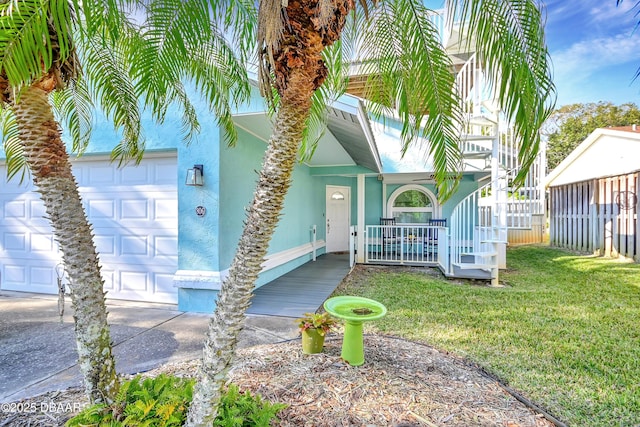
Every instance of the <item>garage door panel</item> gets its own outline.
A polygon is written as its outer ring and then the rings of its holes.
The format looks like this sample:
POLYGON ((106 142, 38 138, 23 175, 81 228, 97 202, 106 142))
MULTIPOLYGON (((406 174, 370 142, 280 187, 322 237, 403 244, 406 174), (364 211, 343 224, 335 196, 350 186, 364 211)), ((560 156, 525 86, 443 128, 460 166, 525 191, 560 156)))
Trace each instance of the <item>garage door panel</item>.
MULTIPOLYGON (((139 167, 133 168, 124 168, 119 171, 121 175, 120 179, 120 183, 124 184, 133 185, 141 184, 142 185, 152 182, 153 175, 150 172, 150 167, 147 165, 140 165, 139 167)), ((173 184, 175 181, 175 177, 172 182, 173 184)), ((175 173, 175 168, 172 173, 176 174, 175 173)))
POLYGON ((120 216, 121 220, 134 220, 147 219, 150 217, 149 212, 149 204, 147 200, 129 199, 121 199, 120 216))
POLYGON ((13 265, 8 263, 4 265, 4 280, 8 283, 12 283, 16 284, 20 286, 26 286, 28 274, 27 273, 27 266, 23 265, 13 265))
MULTIPOLYGON (((107 160, 84 159, 74 162, 73 166, 86 213, 92 228, 95 243, 98 250, 102 276, 110 298, 131 299, 173 303, 177 302, 177 293, 173 285, 173 276, 177 268, 177 214, 176 157, 145 159, 140 166, 118 169, 107 160)), ((50 293, 57 293, 55 266, 62 260, 38 193, 25 191, 32 185, 12 182, 0 194, 0 289, 50 293)), ((0 175, 7 172, 0 165, 0 175)))
POLYGON ((105 268, 101 261, 101 274, 103 279, 104 285, 104 290, 110 293, 106 296, 110 297, 115 294, 116 288, 115 271, 109 268, 105 268))
POLYGON ((4 218, 9 219, 18 220, 23 219, 23 220, 27 219, 27 213, 28 211, 27 206, 27 202, 23 200, 12 200, 5 202, 3 208, 4 218))
POLYGON ((35 286, 43 286, 48 287, 55 283, 56 283, 56 278, 53 277, 53 272, 51 268, 44 267, 40 266, 35 266, 30 268, 30 282, 35 286))
POLYGON ((173 286, 173 279, 174 271, 160 272, 151 272, 144 270, 136 270, 133 265, 119 271, 119 283, 116 284, 118 297, 122 298, 138 300, 144 298, 158 302, 170 302, 175 301, 175 289, 173 286))
POLYGON ((82 177, 82 184, 87 184, 93 186, 97 186, 112 185, 117 182, 115 178, 117 170, 114 165, 108 164, 104 166, 93 165, 92 167, 85 169, 85 172, 82 177))
POLYGON ((28 237, 25 232, 4 232, 2 238, 2 246, 1 250, 4 251, 18 252, 23 254, 27 252, 27 241, 28 237))
POLYGON ((31 224, 34 225, 39 224, 40 226, 49 225, 49 222, 44 204, 40 199, 34 200, 29 200, 29 212, 30 210, 29 219, 31 224))
POLYGON ((20 264, 12 264, 11 261, 3 263, 1 270, 3 289, 50 294, 57 293, 57 284, 54 267, 47 267, 42 265, 51 264, 52 260, 34 260, 23 262, 20 260, 20 264))
POLYGON ((157 299, 163 302, 170 302, 171 299, 176 297, 175 296, 176 291, 174 285, 174 272, 170 273, 153 273, 155 286, 154 295, 156 295, 157 299))
POLYGON ((166 258, 168 257, 177 259, 178 253, 178 241, 177 236, 162 236, 156 235, 154 239, 153 252, 153 256, 156 258, 166 258))
POLYGON ((122 256, 135 257, 148 257, 149 253, 149 244, 147 236, 121 236, 120 245, 120 253, 122 256))
POLYGON ((153 181, 158 184, 164 184, 175 185, 176 168, 175 165, 167 162, 162 163, 156 163, 155 169, 153 173, 153 181))
POLYGON ((30 249, 32 253, 43 253, 48 254, 57 251, 57 247, 55 243, 53 235, 49 233, 39 233, 31 233, 30 238, 30 249))
POLYGON ((168 220, 169 221, 173 221, 177 216, 178 211, 177 198, 165 198, 159 197, 154 200, 154 220, 163 222, 168 220))
POLYGON ((99 220, 106 219, 114 221, 118 220, 117 219, 116 214, 115 200, 89 200, 87 203, 88 208, 87 213, 88 218, 92 220, 99 220))
POLYGON ((123 292, 145 292, 145 293, 150 291, 150 281, 149 274, 145 271, 135 271, 129 268, 122 268, 120 271, 120 291, 123 292))
POLYGON ((117 255, 116 248, 116 235, 110 235, 96 234, 94 231, 94 241, 97 250, 101 259, 106 256, 110 255, 115 256, 117 255))

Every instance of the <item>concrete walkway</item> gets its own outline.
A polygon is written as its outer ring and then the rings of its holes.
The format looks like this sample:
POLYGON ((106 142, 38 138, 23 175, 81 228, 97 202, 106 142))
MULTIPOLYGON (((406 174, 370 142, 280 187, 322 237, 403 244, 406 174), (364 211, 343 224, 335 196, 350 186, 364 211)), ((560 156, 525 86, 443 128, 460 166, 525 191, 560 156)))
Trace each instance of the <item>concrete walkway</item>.
MULTIPOLYGON (((81 386, 81 378, 78 366, 71 305, 67 298, 63 324, 58 315, 57 296, 0 291, 0 402, 7 402, 37 395, 48 391, 61 390, 74 386, 81 386)), ((109 319, 118 373, 132 374, 148 370, 165 363, 197 358, 201 357, 204 334, 208 325, 209 315, 178 312, 175 305, 137 303, 111 300, 108 303, 109 319)), ((240 347, 279 342, 298 338, 298 333, 294 318, 288 317, 249 315, 239 343, 240 347)))

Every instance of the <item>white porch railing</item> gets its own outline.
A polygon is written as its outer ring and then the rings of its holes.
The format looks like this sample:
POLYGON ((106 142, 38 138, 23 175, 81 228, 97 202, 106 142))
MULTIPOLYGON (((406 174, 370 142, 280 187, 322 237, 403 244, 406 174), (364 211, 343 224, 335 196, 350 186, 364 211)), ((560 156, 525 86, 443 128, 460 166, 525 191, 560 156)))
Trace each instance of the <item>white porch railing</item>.
POLYGON ((449 258, 448 228, 439 226, 415 224, 417 225, 397 225, 393 226, 371 225, 366 226, 365 237, 365 263, 432 265, 438 265, 445 269, 449 258))

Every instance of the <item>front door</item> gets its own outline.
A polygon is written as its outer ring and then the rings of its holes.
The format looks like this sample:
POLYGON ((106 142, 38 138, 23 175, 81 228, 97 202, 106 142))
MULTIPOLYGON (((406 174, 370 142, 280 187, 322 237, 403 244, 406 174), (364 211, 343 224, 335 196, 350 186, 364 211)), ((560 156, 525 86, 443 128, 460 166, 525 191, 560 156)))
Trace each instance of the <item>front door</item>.
POLYGON ((326 186, 326 252, 334 252, 347 251, 349 242, 350 212, 350 187, 336 186, 326 186))

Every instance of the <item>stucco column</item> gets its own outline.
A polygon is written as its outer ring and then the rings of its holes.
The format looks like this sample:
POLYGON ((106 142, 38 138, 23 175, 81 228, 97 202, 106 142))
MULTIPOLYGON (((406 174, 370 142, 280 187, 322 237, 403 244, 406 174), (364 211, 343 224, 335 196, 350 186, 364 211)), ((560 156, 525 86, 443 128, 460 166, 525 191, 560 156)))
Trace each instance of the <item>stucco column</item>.
POLYGON ((356 263, 364 263, 365 259, 365 242, 366 238, 365 231, 365 174, 357 174, 357 228, 357 246, 356 263))

